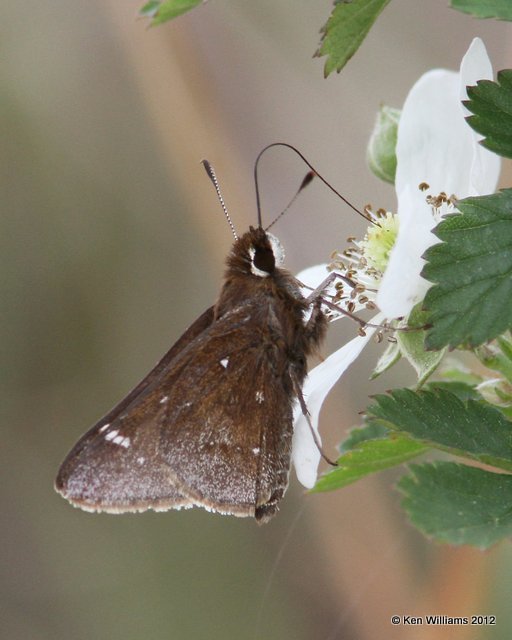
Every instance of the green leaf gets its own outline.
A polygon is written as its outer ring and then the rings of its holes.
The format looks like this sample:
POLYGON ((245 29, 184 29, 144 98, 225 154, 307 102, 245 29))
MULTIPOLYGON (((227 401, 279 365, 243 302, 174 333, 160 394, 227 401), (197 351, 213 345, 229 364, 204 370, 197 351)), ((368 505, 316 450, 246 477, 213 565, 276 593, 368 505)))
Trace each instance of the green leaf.
POLYGON ((455 380, 443 380, 441 381, 435 381, 428 384, 425 389, 430 391, 443 390, 452 393, 463 402, 467 401, 469 399, 477 400, 478 401, 483 399, 480 393, 472 386, 464 382, 455 380))
POLYGON ((427 351, 424 344, 425 340, 426 332, 418 327, 424 327, 427 322, 427 314, 417 305, 412 311, 408 320, 408 326, 410 329, 419 328, 415 331, 397 330, 396 337, 401 353, 408 361, 415 370, 418 378, 418 387, 422 386, 425 382, 436 369, 445 354, 445 349, 438 351, 427 351))
POLYGON ((393 433, 384 438, 366 440, 356 444, 357 448, 349 450, 338 459, 338 466, 320 477, 311 492, 324 492, 338 489, 354 482, 369 474, 399 465, 427 451, 427 447, 405 436, 393 433))
POLYGON ((466 118, 467 122, 474 130, 483 135, 485 139, 480 143, 485 147, 504 157, 512 158, 512 70, 503 70, 498 73, 497 82, 486 80, 479 80, 475 86, 467 88, 468 99, 463 103, 473 115, 466 118))
POLYGON ((156 26, 181 15, 200 4, 204 0, 149 0, 139 11, 140 17, 147 17, 151 18, 150 26, 156 26))
POLYGON ((512 20, 512 5, 510 0, 451 0, 451 7, 457 10, 471 15, 477 18, 495 18, 501 20, 512 20))
POLYGON ((469 544, 484 549, 504 538, 512 535, 512 476, 507 474, 498 474, 456 463, 438 462, 431 464, 411 465, 411 474, 401 478, 398 484, 399 489, 405 496, 402 503, 410 519, 422 532, 440 542, 455 544, 469 544))
POLYGON ((487 345, 483 345, 475 350, 475 354, 483 365, 492 370, 500 373, 512 384, 512 361, 506 351, 503 350, 502 345, 507 351, 511 343, 502 338, 498 338, 496 341, 487 345))
POLYGON ((451 453, 501 468, 512 471, 512 425, 499 410, 485 403, 470 399, 463 403, 456 395, 444 390, 414 392, 407 389, 393 390, 389 395, 375 396, 376 403, 370 406, 367 411, 370 418, 376 418, 384 427, 404 433, 425 444, 451 453))
POLYGON ((367 160, 370 170, 379 178, 394 185, 395 180, 396 166, 396 153, 397 131, 401 111, 397 109, 382 105, 379 110, 373 130, 368 144, 367 153, 367 160))
POLYGON ((457 362, 448 367, 445 366, 439 373, 443 381, 463 383, 471 387, 475 387, 483 381, 482 376, 468 370, 459 362, 457 362))
POLYGON ((149 0, 139 11, 139 16, 144 17, 153 17, 157 11, 161 3, 161 0, 149 0))
POLYGON ((390 342, 388 346, 384 352, 380 357, 369 379, 372 380, 376 378, 394 365, 401 357, 400 349, 398 343, 390 342))
POLYGON ((458 202, 458 207, 462 213, 447 217, 433 231, 443 242, 428 249, 424 256, 428 262, 422 272, 423 277, 437 284, 428 291, 424 301, 424 308, 429 312, 428 317, 432 327, 427 331, 426 344, 427 349, 440 349, 447 345, 453 348, 462 344, 475 347, 503 333, 512 326, 512 189, 506 189, 497 194, 466 199, 458 202))
POLYGON ((364 425, 363 427, 356 427, 351 430, 347 439, 340 444, 339 449, 342 454, 350 450, 357 448, 360 443, 370 440, 384 438, 388 435, 389 431, 388 429, 374 421, 364 425))
POLYGON ((329 19, 321 31, 322 35, 321 45, 315 56, 328 56, 324 69, 324 76, 327 77, 334 69, 339 73, 360 45, 378 16, 390 0, 338 0, 329 19))

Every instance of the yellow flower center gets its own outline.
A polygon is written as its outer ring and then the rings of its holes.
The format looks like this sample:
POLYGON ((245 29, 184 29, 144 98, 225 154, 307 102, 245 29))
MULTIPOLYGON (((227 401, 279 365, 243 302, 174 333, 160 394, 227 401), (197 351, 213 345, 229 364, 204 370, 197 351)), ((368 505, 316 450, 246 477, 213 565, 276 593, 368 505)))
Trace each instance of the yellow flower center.
POLYGON ((397 216, 387 211, 386 215, 379 218, 377 225, 372 225, 368 230, 364 238, 359 244, 362 254, 368 265, 382 273, 384 272, 388 263, 390 252, 395 243, 398 231, 399 221, 397 216))

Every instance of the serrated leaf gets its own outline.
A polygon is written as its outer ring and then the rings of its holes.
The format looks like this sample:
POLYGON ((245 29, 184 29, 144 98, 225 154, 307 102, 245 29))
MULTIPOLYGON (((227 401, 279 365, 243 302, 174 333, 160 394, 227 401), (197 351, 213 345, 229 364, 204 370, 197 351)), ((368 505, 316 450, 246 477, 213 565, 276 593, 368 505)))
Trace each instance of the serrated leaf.
POLYGON ((327 22, 321 31, 322 35, 321 45, 315 56, 328 56, 324 69, 325 78, 335 69, 339 73, 358 48, 378 16, 390 0, 343 0, 337 2, 327 22))
POLYGON ((512 472, 512 425, 499 410, 485 403, 470 399, 464 403, 454 394, 443 390, 414 392, 407 389, 393 390, 390 394, 376 396, 375 403, 368 408, 367 413, 370 418, 374 418, 385 427, 404 433, 429 446, 507 470, 512 472))
POLYGON ((149 0, 139 11, 140 17, 147 17, 151 18, 150 26, 155 26, 161 24, 185 13, 203 2, 205 0, 149 0))
POLYGON ((464 382, 456 380, 442 380, 429 383, 426 385, 425 390, 435 391, 438 390, 443 390, 452 393, 463 402, 467 401, 469 399, 477 400, 478 401, 483 399, 482 397, 474 387, 464 382))
POLYGON ((340 453, 344 453, 350 450, 357 448, 360 443, 370 440, 379 439, 386 437, 390 430, 375 422, 371 422, 361 427, 353 428, 346 439, 339 446, 340 453))
POLYGON ((445 349, 437 351, 427 351, 424 344, 425 340, 426 332, 419 327, 425 326, 427 319, 427 314, 417 305, 412 311, 408 320, 408 328, 412 329, 416 328, 416 331, 399 330, 395 333, 401 353, 407 360, 415 370, 418 378, 418 387, 422 386, 425 382, 435 370, 441 361, 445 353, 445 349))
POLYGON ((320 477, 311 492, 323 492, 335 490, 357 481, 363 477, 401 464, 429 450, 426 446, 405 436, 397 434, 390 434, 384 438, 366 440, 358 444, 356 448, 346 452, 338 460, 338 466, 320 477))
POLYGON ((428 318, 432 326, 427 332, 426 345, 427 349, 440 349, 445 346, 456 347, 460 345, 475 347, 502 334, 512 326, 512 189, 506 189, 497 194, 466 199, 458 202, 458 207, 462 213, 447 217, 433 231, 443 242, 428 249, 424 256, 427 262, 422 272, 423 277, 437 284, 428 291, 424 301, 424 307, 428 312, 428 318))
POLYGON ((479 80, 476 85, 467 88, 468 99, 463 103, 473 115, 466 118, 469 125, 485 138, 480 143, 485 147, 504 157, 512 158, 512 70, 503 70, 498 73, 497 82, 486 80, 479 80))
POLYGON ((512 20, 512 5, 510 0, 451 0, 451 7, 457 10, 471 15, 476 18, 493 18, 501 20, 512 20))
POLYGON ((484 549, 512 534, 512 476, 507 474, 498 474, 460 464, 447 462, 438 462, 430 464, 411 465, 411 474, 401 478, 397 486, 405 496, 402 503, 410 519, 422 532, 440 542, 455 544, 469 544, 484 549))

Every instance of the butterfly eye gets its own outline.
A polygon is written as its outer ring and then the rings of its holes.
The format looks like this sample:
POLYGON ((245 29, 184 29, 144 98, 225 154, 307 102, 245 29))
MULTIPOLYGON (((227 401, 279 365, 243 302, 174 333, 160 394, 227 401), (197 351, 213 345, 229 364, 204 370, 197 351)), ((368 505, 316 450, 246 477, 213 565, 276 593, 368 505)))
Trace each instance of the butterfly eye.
POLYGON ((259 271, 263 272, 267 274, 271 273, 275 267, 275 259, 274 254, 271 248, 256 248, 254 255, 252 259, 254 267, 259 271))

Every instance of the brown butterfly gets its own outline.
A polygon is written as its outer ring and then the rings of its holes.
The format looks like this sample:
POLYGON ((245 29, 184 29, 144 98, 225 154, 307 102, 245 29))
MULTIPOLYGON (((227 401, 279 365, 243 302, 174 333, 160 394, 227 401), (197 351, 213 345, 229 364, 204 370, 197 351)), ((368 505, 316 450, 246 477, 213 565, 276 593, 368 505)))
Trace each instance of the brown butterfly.
MULTIPOLYGON (((288 485, 293 424, 293 407, 297 399, 307 418, 307 407, 301 392, 307 369, 307 357, 319 347, 326 332, 327 320, 321 306, 324 301, 316 292, 307 299, 302 295, 299 282, 282 267, 284 252, 278 239, 262 227, 256 178, 259 225, 238 238, 225 208, 214 173, 209 164, 204 161, 236 239, 228 256, 224 282, 218 301, 201 315, 135 389, 77 442, 62 464, 55 483, 56 490, 74 505, 86 510, 116 513, 200 507, 224 514, 253 517, 259 522, 267 522, 275 513, 288 485)), ((297 193, 316 175, 343 200, 348 202, 314 170, 307 175, 297 193)), ((264 151, 273 146, 288 146, 313 168, 295 148, 285 143, 274 143, 261 151, 255 166, 264 151)))

